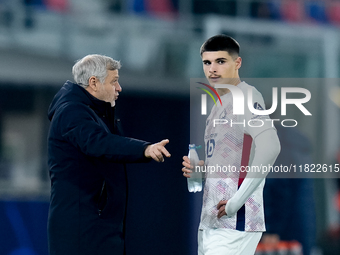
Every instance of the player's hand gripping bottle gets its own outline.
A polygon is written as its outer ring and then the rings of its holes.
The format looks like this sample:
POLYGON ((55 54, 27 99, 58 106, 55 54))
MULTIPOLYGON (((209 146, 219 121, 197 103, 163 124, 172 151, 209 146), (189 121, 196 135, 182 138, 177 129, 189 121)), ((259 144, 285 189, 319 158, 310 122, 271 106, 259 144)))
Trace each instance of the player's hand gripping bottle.
POLYGON ((198 167, 199 159, 198 155, 197 153, 195 144, 189 144, 189 152, 188 157, 190 161, 191 166, 193 166, 192 173, 190 174, 190 178, 187 178, 187 180, 188 188, 189 192, 198 192, 202 191, 202 172, 201 172, 199 167, 196 168, 197 165, 198 167))

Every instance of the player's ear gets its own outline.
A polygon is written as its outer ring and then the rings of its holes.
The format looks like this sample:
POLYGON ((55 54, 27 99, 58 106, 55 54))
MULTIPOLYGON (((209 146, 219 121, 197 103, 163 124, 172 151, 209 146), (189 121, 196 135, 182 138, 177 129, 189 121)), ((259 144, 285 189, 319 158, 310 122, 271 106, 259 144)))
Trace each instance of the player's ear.
POLYGON ((242 58, 240 57, 238 57, 235 59, 236 67, 237 70, 240 69, 240 68, 242 64, 242 58))

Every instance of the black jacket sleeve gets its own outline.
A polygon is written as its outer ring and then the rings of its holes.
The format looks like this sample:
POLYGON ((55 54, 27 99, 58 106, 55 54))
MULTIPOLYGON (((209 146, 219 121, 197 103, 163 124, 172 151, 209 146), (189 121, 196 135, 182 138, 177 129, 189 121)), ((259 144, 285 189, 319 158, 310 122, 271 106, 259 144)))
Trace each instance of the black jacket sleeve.
POLYGON ((89 156, 98 157, 104 157, 114 162, 121 163, 130 163, 148 161, 144 154, 145 147, 150 143, 136 139, 124 137, 110 133, 108 129, 105 128, 105 124, 100 120, 90 108, 83 104, 69 103, 60 107, 53 118, 57 123, 58 131, 63 138, 77 148, 83 153, 89 156))

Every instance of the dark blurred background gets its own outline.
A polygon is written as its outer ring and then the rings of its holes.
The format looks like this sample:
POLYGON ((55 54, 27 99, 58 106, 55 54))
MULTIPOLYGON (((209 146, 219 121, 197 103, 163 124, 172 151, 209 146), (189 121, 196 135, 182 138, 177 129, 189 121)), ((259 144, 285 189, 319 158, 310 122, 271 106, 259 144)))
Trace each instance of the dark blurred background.
MULTIPOLYGON (((192 255, 197 253, 196 233, 200 214, 201 194, 190 194, 181 172, 182 156, 187 154, 190 138, 190 78, 203 78, 199 47, 208 37, 220 33, 229 34, 240 42, 243 63, 240 74, 243 78, 262 78, 256 85, 267 102, 271 102, 271 91, 263 78, 298 78, 302 82, 293 86, 306 88, 313 94, 308 109, 313 113, 312 117, 303 117, 296 108, 290 112, 290 117, 299 120, 299 125, 290 133, 280 133, 280 138, 284 140, 284 153, 296 148, 296 158, 285 155, 280 158, 283 162, 335 164, 340 162, 339 152, 339 117, 340 95, 339 81, 340 33, 340 1, 324 0, 126 0, 0 0, 0 255, 47 255, 46 229, 50 187, 46 156, 46 142, 49 124, 46 116, 49 103, 66 80, 73 80, 71 69, 76 60, 88 54, 104 54, 121 61, 120 82, 123 90, 117 102, 117 111, 127 136, 155 142, 168 138, 171 142, 166 146, 173 156, 164 163, 137 164, 128 166, 129 194, 127 225, 127 255, 150 254, 164 254, 192 255)), ((338 178, 276 183, 269 180, 265 193, 268 198, 268 224, 283 217, 274 211, 280 198, 286 202, 282 208, 293 212, 294 221, 287 219, 287 224, 294 224, 295 229, 281 230, 269 225, 271 232, 280 235, 283 240, 292 238, 304 243, 302 230, 309 230, 308 253, 315 255, 339 254, 340 232, 340 202, 338 178)))

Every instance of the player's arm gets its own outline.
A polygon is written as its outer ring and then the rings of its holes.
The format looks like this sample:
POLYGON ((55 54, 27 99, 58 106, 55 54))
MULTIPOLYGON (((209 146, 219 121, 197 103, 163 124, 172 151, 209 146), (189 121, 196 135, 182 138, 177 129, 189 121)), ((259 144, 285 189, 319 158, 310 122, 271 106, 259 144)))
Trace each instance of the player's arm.
MULTIPOLYGON (((227 214, 227 217, 231 217, 244 205, 247 200, 267 176, 268 172, 262 173, 262 170, 260 173, 254 172, 248 172, 246 177, 238 190, 234 195, 234 196, 227 201, 221 201, 218 205, 219 212, 218 215, 219 218, 227 214)), ((281 148, 279 140, 275 129, 267 129, 261 133, 254 139, 255 145, 255 152, 253 161, 250 167, 261 166, 272 166, 274 163, 279 153, 281 148)))

